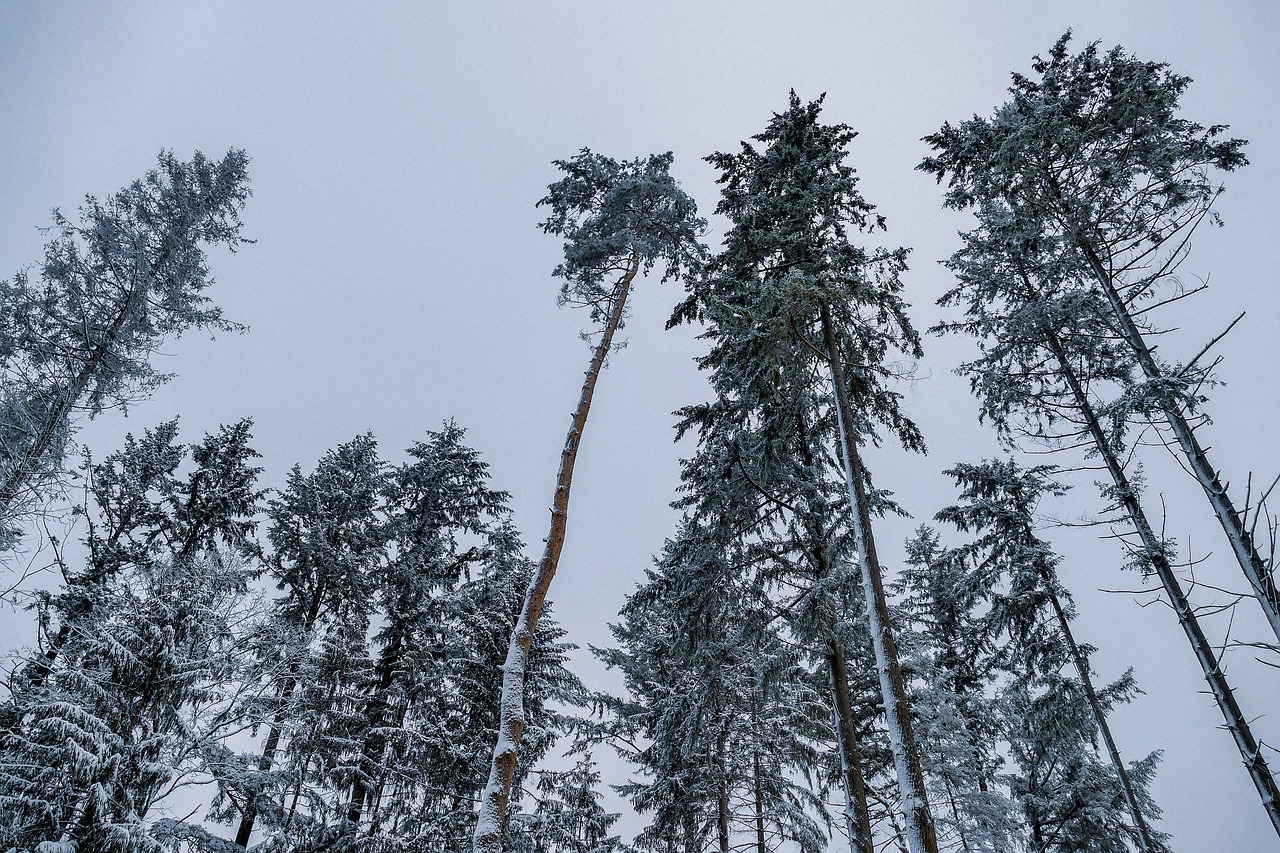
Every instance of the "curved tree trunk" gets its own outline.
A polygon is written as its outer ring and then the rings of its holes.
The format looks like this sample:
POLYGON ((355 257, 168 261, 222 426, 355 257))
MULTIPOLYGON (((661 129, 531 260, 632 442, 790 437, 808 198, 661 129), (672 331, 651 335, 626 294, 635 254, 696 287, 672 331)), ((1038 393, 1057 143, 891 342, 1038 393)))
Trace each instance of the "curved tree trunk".
POLYGON ((513 631, 503 670, 497 743, 494 750, 488 781, 482 795, 473 844, 477 853, 500 853, 519 747, 525 726, 524 695, 530 649, 548 590, 556 571, 565 535, 571 483, 579 445, 588 415, 594 390, 615 334, 621 323, 630 286, 639 270, 640 256, 633 251, 626 271, 616 284, 610 298, 610 310, 585 378, 562 453, 551 513, 551 525, 542 557, 527 589, 522 608, 513 631))
POLYGON ((1114 484, 1116 493, 1142 543, 1144 556, 1159 579, 1200 664, 1210 689, 1224 717, 1225 725, 1235 740, 1244 763, 1275 829, 1280 835, 1280 793, 1262 752, 1236 699, 1210 643, 1207 639, 1155 532, 1139 502, 1136 491, 1111 445, 1056 333, 1045 329, 1046 343, 1059 364, 1060 373, 1068 384, 1079 411, 1114 484))
POLYGON ((821 322, 835 393, 843 460, 872 641, 886 714, 895 768, 898 779, 907 840, 911 853, 938 853, 938 843, 926 792, 920 760, 883 586, 882 574, 875 548, 863 469, 851 431, 853 420, 844 377, 842 359, 832 323, 829 305, 824 301, 821 308, 821 322))

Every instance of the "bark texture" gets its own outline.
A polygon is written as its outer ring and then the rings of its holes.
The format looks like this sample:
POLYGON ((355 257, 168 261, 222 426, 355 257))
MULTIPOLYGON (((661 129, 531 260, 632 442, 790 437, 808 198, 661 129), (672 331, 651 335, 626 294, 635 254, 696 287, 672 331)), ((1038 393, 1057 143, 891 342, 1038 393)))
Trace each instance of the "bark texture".
POLYGON ((527 590, 512 636, 503 669, 498 738, 493 755, 489 778, 482 796, 473 845, 477 853, 500 853, 511 788, 515 773, 519 747, 526 723, 524 697, 530 649, 546 597, 557 568, 564 541, 573 473, 581 438, 587 419, 594 391, 616 332, 621 324, 630 287, 640 267, 640 256, 633 252, 628 268, 613 288, 609 313, 585 377, 577 407, 573 414, 561 457, 551 513, 551 523, 542 557, 527 590))

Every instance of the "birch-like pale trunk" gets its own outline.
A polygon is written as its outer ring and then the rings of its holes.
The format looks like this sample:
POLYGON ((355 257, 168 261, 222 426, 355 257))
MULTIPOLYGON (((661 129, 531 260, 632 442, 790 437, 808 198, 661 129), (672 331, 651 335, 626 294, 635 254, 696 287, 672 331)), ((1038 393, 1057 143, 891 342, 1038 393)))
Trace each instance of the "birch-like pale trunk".
POLYGON ((821 324, 834 387, 844 469, 872 641, 900 792, 905 832, 910 853, 938 853, 938 843, 928 800, 895 640, 890 622, 881 569, 876 552, 862 465, 851 431, 854 422, 845 384, 842 359, 832 323, 829 305, 824 301, 821 307, 821 324))
POLYGON ((524 699, 530 650, 547 594, 557 568, 564 541, 573 471, 595 388, 616 332, 622 321, 629 290, 641 264, 640 255, 633 249, 624 273, 614 286, 606 321, 590 362, 562 452, 551 512, 551 523, 543 554, 536 571, 528 586, 521 610, 514 627, 503 670, 497 742, 495 746, 488 780, 482 795, 473 844, 476 853, 501 853, 503 833, 520 744, 526 722, 524 699))
POLYGON ((1056 333, 1046 328, 1045 341, 1059 365, 1059 372, 1067 383, 1098 452, 1112 479, 1117 496, 1142 543, 1144 556, 1161 583, 1200 664, 1211 692, 1237 745, 1244 763, 1276 832, 1280 836, 1280 791, 1261 750, 1225 676, 1212 646, 1207 639, 1157 536, 1138 499, 1136 491, 1114 451, 1056 333))
MULTIPOLYGON (((1177 407, 1163 407, 1163 413, 1195 479, 1200 485, 1231 546, 1232 551, 1276 637, 1280 642, 1280 593, 1272 569, 1260 554, 1250 532, 1202 447, 1192 426, 1177 407)), ((1115 286, 1114 279, 1093 247, 1077 237, 1077 245, 1084 254, 1114 313, 1122 335, 1147 379, 1154 380, 1169 378, 1160 367, 1115 286)))

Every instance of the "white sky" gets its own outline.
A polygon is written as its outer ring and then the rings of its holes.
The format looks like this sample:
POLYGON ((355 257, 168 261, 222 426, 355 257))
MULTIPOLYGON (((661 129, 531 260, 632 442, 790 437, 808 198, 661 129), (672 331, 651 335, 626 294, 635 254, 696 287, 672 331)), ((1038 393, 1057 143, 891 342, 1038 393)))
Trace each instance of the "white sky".
MULTIPOLYGON (((589 352, 576 337, 586 318, 555 308, 557 241, 538 232, 534 204, 557 173, 550 162, 584 146, 620 158, 673 149, 676 175, 709 216, 717 197, 713 169, 699 159, 760 131, 792 87, 806 100, 827 91, 825 118, 860 130, 852 149, 864 193, 889 219, 888 243, 914 247, 907 295, 921 330, 941 317, 933 303, 950 282, 937 261, 952 252, 967 218, 940 210, 941 190, 913 167, 927 153, 920 136, 1003 102, 1010 70, 1022 71, 1065 30, 1171 64, 1196 80, 1183 102, 1186 116, 1248 138, 1251 166, 1230 178, 1220 207, 1228 228, 1201 235, 1185 271, 1212 278, 1212 291, 1189 304, 1162 353, 1188 355, 1243 308, 1250 313, 1224 345, 1226 386, 1213 392, 1212 458, 1238 487, 1251 467, 1267 482, 1280 468, 1274 421, 1280 370, 1272 345, 1280 317, 1271 289, 1280 260, 1274 226, 1280 189, 1279 6, 1266 2, 999 2, 87 3, 0 3, 0 276, 39 259, 49 207, 74 208, 85 192, 105 195, 149 169, 161 148, 218 155, 232 146, 248 149, 255 195, 244 217, 256 245, 213 258, 215 300, 250 333, 174 341, 163 366, 178 377, 125 419, 109 413, 82 434, 102 455, 122 437, 180 413, 185 440, 250 414, 270 486, 295 463, 308 469, 325 449, 371 429, 389 458, 447 417, 455 417, 492 466, 495 485, 513 492, 518 526, 533 544, 544 535, 555 467, 589 352)), ((671 445, 672 410, 705 395, 690 358, 702 350, 690 331, 661 331, 679 289, 650 282, 638 288, 627 348, 602 379, 580 457, 567 543, 553 590, 557 616, 581 646, 608 643, 607 625, 675 522, 669 503, 683 449, 671 445)), ((1199 674, 1172 612, 1097 588, 1136 588, 1141 579, 1119 573, 1119 548, 1088 530, 1055 532, 1080 609, 1079 638, 1101 647, 1094 664, 1105 679, 1132 665, 1146 695, 1114 716, 1120 747, 1129 758, 1165 749, 1154 791, 1177 851, 1259 850, 1276 840, 1199 674)), ((923 381, 906 391, 932 452, 914 459, 892 449, 871 456, 878 484, 894 490, 916 520, 883 524, 877 534, 890 567, 912 527, 955 498, 941 469, 994 452, 963 382, 949 372, 965 351, 959 342, 928 339, 923 381)), ((1209 584, 1243 585, 1192 484, 1156 453, 1148 453, 1149 513, 1168 503, 1168 531, 1198 555, 1217 551, 1197 572, 1209 584)), ((1229 670, 1260 737, 1280 745, 1280 674, 1230 652, 1229 670)), ((1101 506, 1088 475, 1053 512, 1073 519, 1101 506)), ((1263 625, 1246 606, 1236 619, 1237 637, 1262 637, 1263 625)), ((583 653, 579 669, 593 687, 617 686, 583 653)), ((14 643, 30 642, 23 614, 2 613, 14 643)))

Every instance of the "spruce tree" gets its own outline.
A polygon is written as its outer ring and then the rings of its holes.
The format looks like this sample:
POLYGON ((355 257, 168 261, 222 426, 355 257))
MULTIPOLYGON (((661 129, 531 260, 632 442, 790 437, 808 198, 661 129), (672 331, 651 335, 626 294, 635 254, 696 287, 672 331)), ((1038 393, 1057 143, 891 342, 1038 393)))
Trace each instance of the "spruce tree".
POLYGON ((1101 53, 1096 42, 1071 55, 1068 32, 1031 65, 1034 76, 1013 75, 1012 99, 988 118, 975 117, 925 138, 937 152, 919 167, 949 183, 946 206, 976 211, 981 229, 996 235, 1032 235, 1078 264, 1080 274, 1061 281, 1066 286, 1088 290, 1101 303, 1109 330, 1120 342, 1135 375, 1126 378, 1122 405, 1136 415, 1164 423, 1167 443, 1183 455, 1188 471, 1200 485, 1263 612, 1280 641, 1280 594, 1269 557, 1260 553, 1254 537, 1259 507, 1236 508, 1196 431, 1207 422, 1205 389, 1213 384, 1218 359, 1205 359, 1224 331, 1184 362, 1170 362, 1156 355, 1152 340, 1168 331, 1156 324, 1154 309, 1189 295, 1177 275, 1195 230, 1205 222, 1221 224, 1212 206, 1223 188, 1211 178, 1212 170, 1232 171, 1245 165, 1244 140, 1225 137, 1226 125, 1204 127, 1179 116, 1179 101, 1191 81, 1163 64, 1139 60, 1118 47, 1101 53))
POLYGON ((0 552, 11 546, 19 531, 15 523, 50 495, 64 476, 64 459, 78 419, 140 399, 168 378, 153 367, 149 359, 165 341, 191 328, 234 330, 204 293, 213 282, 206 264, 205 247, 242 244, 240 214, 248 195, 245 152, 231 149, 221 160, 210 160, 198 152, 186 163, 163 151, 157 168, 102 201, 87 195, 76 222, 55 209, 45 255, 34 276, 24 269, 0 284, 0 552))
POLYGON ((1026 231, 993 202, 984 202, 984 219, 1009 226, 1002 231, 981 227, 964 235, 966 245, 947 262, 959 281, 939 302, 964 306, 966 319, 939 325, 939 331, 965 332, 976 337, 981 355, 957 370, 970 378, 983 418, 990 420, 1005 440, 1015 445, 1020 438, 1058 451, 1083 447, 1088 458, 1096 458, 1110 481, 1101 488, 1109 510, 1130 526, 1135 541, 1125 540, 1131 564, 1159 580, 1196 657, 1273 826, 1280 832, 1280 793, 1261 748, 1176 573, 1174 543, 1159 536, 1142 503, 1141 481, 1131 475, 1127 438, 1135 412, 1124 400, 1123 389, 1131 387, 1135 367, 1124 339, 1110 325, 1105 296, 1077 282, 1089 273, 1077 253, 1035 230, 1026 231), (1120 388, 1119 400, 1104 395, 1120 388))
POLYGON ((961 530, 978 534, 978 539, 962 551, 986 568, 986 584, 1001 583, 1005 593, 994 597, 986 620, 995 631, 1008 637, 1004 656, 1024 658, 1022 665, 1008 660, 1003 665, 1018 672, 1051 671, 1069 662, 1077 674, 1077 686, 1065 689, 1062 695, 1077 704, 1083 697, 1092 715, 1092 726, 1085 720, 1081 726, 1090 741, 1102 739, 1133 824, 1126 830, 1142 853, 1164 850, 1163 835, 1149 828, 1146 813, 1157 814, 1146 791, 1134 783, 1133 776, 1148 777, 1157 757, 1153 755, 1138 763, 1133 774, 1123 761, 1107 720, 1105 694, 1115 701, 1135 689, 1129 672, 1103 692, 1095 689, 1086 646, 1077 643, 1070 622, 1073 610, 1071 596, 1058 577, 1060 559, 1034 531, 1036 506, 1044 494, 1061 494, 1064 487, 1049 478, 1054 469, 1048 465, 1025 469, 1011 460, 959 465, 947 472, 961 488, 962 503, 941 510, 937 519, 952 523, 961 530))
POLYGON ((871 516, 891 506, 870 484, 858 445, 879 442, 879 429, 886 428, 908 449, 923 450, 923 441, 886 382, 894 373, 891 354, 919 355, 919 341, 906 316, 900 294, 907 250, 864 249, 850 242, 850 231, 883 227, 883 221, 857 191, 854 170, 844 162, 853 132, 845 126, 820 124, 821 100, 803 106, 793 92, 788 110, 775 115, 765 132, 753 138, 762 149, 745 142, 737 154, 719 153, 707 158, 721 170, 722 195, 717 210, 732 222, 722 251, 709 262, 706 273, 690 283, 691 296, 677 309, 672 321, 707 320, 714 350, 702 363, 716 371, 712 381, 729 406, 748 411, 775 445, 798 433, 829 436, 834 448, 813 459, 836 460, 844 472, 847 510, 886 713, 908 842, 912 851, 936 851, 937 847, 872 533, 871 516), (787 407, 773 405, 779 397, 794 401, 787 407), (803 417, 790 417, 799 404, 803 417))
POLYGON ((19 849, 152 850, 177 838, 200 839, 207 834, 197 825, 153 813, 174 791, 218 775, 223 753, 222 741, 238 728, 255 689, 244 681, 243 626, 253 618, 246 586, 257 569, 248 561, 257 498, 247 422, 224 428, 191 449, 196 468, 184 477, 179 474, 187 450, 176 443, 176 424, 170 421, 97 463, 86 463, 87 568, 76 573, 64 565, 65 591, 45 600, 42 618, 59 624, 46 647, 16 671, 5 706, 6 729, 0 736, 0 799, 5 841, 19 849))

